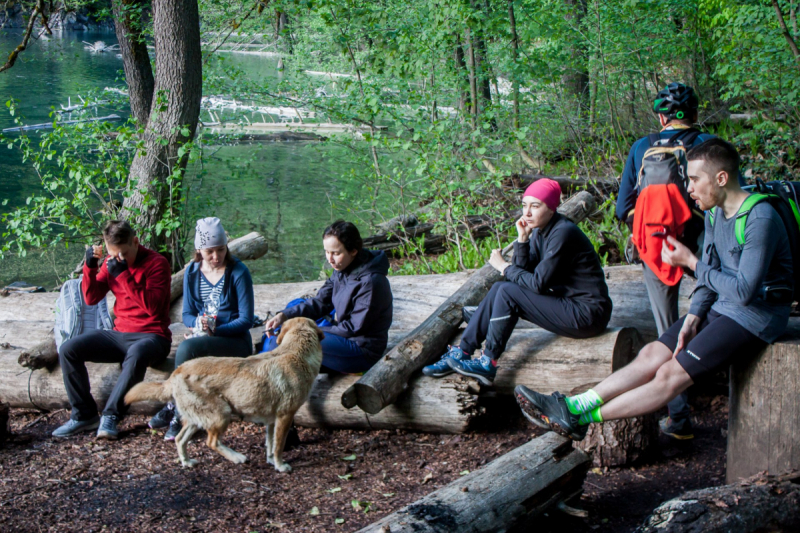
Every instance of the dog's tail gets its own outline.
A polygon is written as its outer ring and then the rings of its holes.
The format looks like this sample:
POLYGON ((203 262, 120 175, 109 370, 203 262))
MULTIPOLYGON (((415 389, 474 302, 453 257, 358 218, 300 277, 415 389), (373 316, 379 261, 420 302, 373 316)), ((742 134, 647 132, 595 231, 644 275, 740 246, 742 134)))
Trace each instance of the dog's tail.
POLYGON ((125 395, 124 402, 127 405, 137 402, 144 401, 152 401, 167 402, 171 400, 172 396, 172 388, 169 380, 161 382, 143 382, 136 385, 125 395))

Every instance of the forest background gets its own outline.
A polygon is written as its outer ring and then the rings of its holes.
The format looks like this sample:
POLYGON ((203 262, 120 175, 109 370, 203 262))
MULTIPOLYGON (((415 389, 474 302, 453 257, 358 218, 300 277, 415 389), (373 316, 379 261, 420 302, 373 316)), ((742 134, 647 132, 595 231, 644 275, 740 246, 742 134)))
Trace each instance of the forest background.
MULTIPOLYGON (((445 254, 426 256, 423 239, 404 235, 395 273, 444 272, 481 266, 492 248, 507 242, 518 203, 520 176, 540 173, 582 179, 599 201, 597 211, 582 226, 606 261, 618 261, 628 233, 613 217, 614 187, 606 187, 609 178, 617 180, 634 139, 659 129, 651 104, 657 91, 673 80, 693 86, 700 97, 699 127, 735 143, 743 158, 743 172, 747 179, 792 179, 798 168, 800 61, 795 0, 403 0, 332 0, 233 2, 218 0, 123 0, 68 3, 6 0, 5 13, 16 6, 29 22, 25 40, 47 32, 47 21, 79 9, 95 21, 113 20, 124 28, 133 50, 155 42, 155 52, 143 57, 122 47, 130 95, 122 98, 132 114, 129 122, 58 126, 51 133, 2 137, 8 148, 20 151, 42 178, 42 191, 1 216, 3 254, 31 254, 53 246, 88 244, 107 216, 132 219, 147 243, 170 255, 177 270, 189 252, 192 227, 185 205, 192 184, 185 169, 202 164, 204 147, 231 139, 195 137, 201 95, 225 94, 252 104, 314 110, 321 120, 362 126, 362 139, 342 134, 325 141, 346 147, 351 162, 344 178, 355 185, 318 209, 355 220, 364 230, 394 217, 413 214, 446 236, 445 254), (255 81, 224 63, 209 60, 222 49, 256 47, 278 55, 284 75, 277 79, 255 81), (465 229, 477 217, 492 221, 493 235, 481 242, 465 229), (131 73, 149 69, 155 85, 139 93, 131 83, 131 73), (179 66, 188 67, 189 77, 166 79, 179 66), (150 94, 148 105, 136 101, 137 94, 150 94), (336 74, 320 78, 308 71, 336 74)), ((23 45, 11 53, 0 75, 8 75, 25 52, 23 45)), ((16 101, 5 102, 13 114, 16 101)))

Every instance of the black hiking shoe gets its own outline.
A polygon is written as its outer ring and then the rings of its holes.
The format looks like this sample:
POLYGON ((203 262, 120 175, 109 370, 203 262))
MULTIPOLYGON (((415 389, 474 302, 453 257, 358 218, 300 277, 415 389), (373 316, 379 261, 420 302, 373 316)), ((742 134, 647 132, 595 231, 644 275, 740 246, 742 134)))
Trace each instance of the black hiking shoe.
POLYGON ((171 403, 167 403, 161 410, 152 417, 148 423, 148 426, 152 429, 159 429, 169 426, 169 425, 174 416, 174 405, 171 403))
POLYGON ((694 439, 693 428, 690 420, 688 419, 679 422, 674 420, 669 417, 665 417, 659 421, 659 428, 663 434, 673 439, 682 441, 694 439))
POLYGON ((168 430, 165 432, 164 439, 166 441, 174 441, 182 429, 182 424, 179 417, 176 416, 170 421, 168 430))
POLYGON ((535 425, 550 430, 575 441, 579 441, 585 438, 589 425, 582 426, 578 424, 579 417, 571 413, 568 408, 563 394, 556 392, 549 396, 533 391, 522 385, 518 385, 515 389, 515 396, 524 416, 535 425))

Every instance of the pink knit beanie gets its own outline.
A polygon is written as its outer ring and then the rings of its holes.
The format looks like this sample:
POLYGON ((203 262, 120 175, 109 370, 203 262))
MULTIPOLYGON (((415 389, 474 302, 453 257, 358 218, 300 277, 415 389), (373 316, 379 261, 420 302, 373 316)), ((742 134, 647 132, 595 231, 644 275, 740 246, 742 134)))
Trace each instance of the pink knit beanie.
POLYGON ((534 182, 526 188, 523 197, 529 196, 536 198, 544 203, 550 210, 555 211, 561 202, 561 186, 555 181, 548 178, 541 178, 534 182))

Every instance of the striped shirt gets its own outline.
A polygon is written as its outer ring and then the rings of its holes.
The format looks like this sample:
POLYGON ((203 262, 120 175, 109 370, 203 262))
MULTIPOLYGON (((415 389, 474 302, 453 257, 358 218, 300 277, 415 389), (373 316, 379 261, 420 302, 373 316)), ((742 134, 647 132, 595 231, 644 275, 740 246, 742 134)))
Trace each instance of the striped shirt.
POLYGON ((212 294, 215 295, 215 298, 218 302, 224 286, 224 275, 216 284, 212 285, 201 271, 200 276, 200 294, 202 302, 205 304, 212 298, 212 294))

